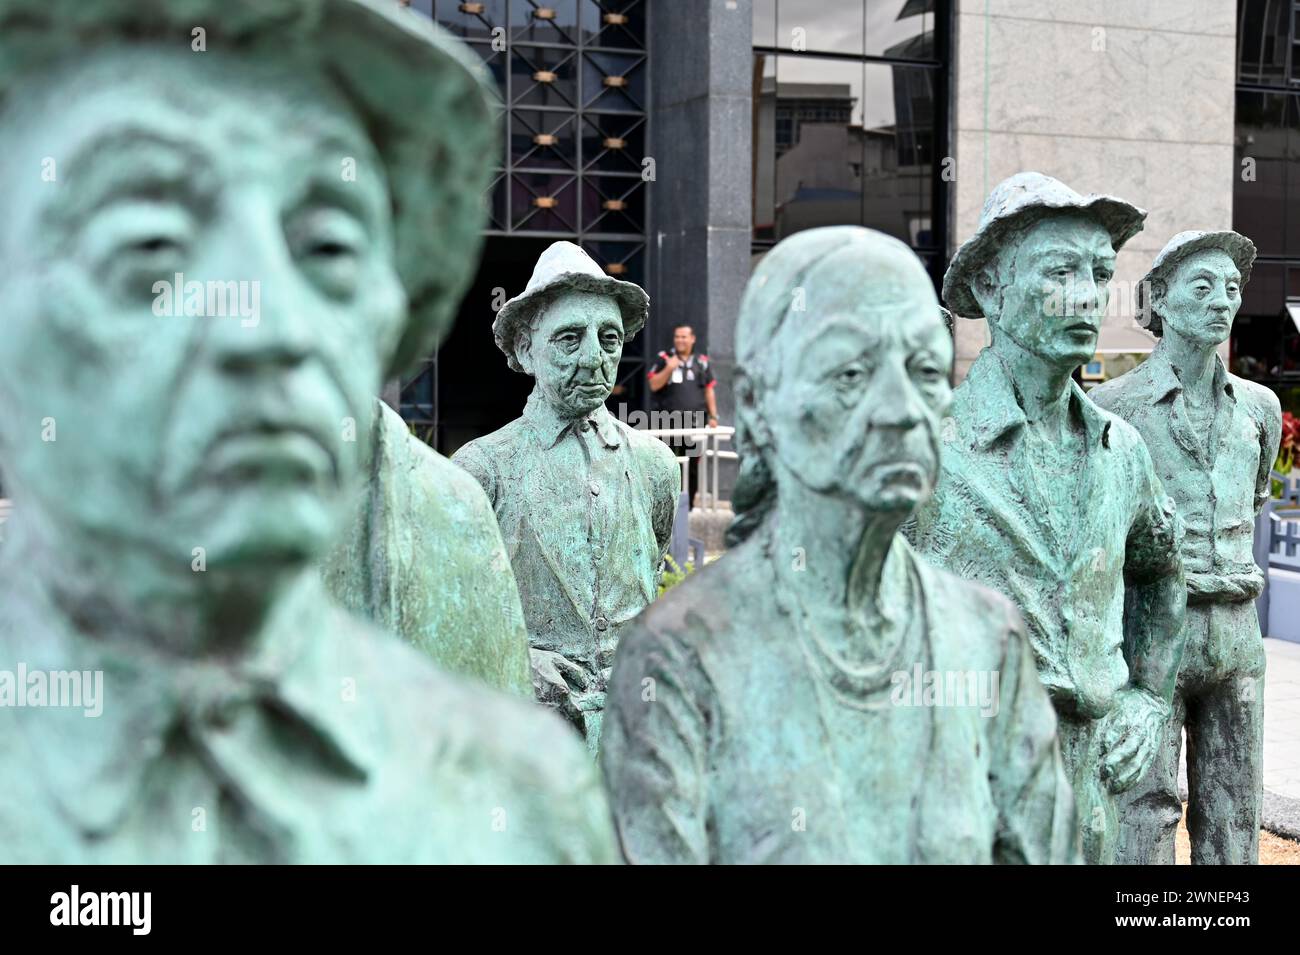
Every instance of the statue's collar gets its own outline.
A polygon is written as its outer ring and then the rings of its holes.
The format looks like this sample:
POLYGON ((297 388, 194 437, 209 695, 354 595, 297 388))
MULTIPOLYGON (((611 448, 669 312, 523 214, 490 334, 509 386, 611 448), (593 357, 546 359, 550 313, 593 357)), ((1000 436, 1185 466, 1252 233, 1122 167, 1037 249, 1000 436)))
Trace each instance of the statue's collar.
POLYGON ((541 447, 548 449, 552 447, 570 430, 586 427, 592 428, 608 448, 618 447, 622 441, 615 421, 603 404, 584 416, 576 418, 562 416, 535 390, 529 397, 524 409, 523 416, 541 447))
MULTIPOLYGON (((1160 403, 1171 394, 1180 393, 1184 390, 1184 386, 1168 357, 1168 351, 1161 342, 1157 344, 1152 353, 1140 367, 1145 370, 1151 385, 1150 400, 1152 404, 1160 403)), ((1222 358, 1216 354, 1214 360, 1214 391, 1223 393, 1228 399, 1235 401, 1235 392, 1222 358)))
MULTIPOLYGON (((972 365, 962 387, 968 399, 962 413, 970 415, 968 427, 982 450, 986 450, 1010 431, 1024 427, 1027 421, 1018 391, 1002 359, 987 347, 972 365)), ((1070 381, 1070 404, 1083 420, 1091 447, 1109 447, 1110 417, 1089 400, 1076 382, 1070 381)))
POLYGON ((102 675, 102 713, 88 717, 85 707, 15 707, 11 712, 28 755, 51 798, 87 834, 109 834, 121 824, 161 765, 174 758, 178 739, 222 788, 247 804, 255 815, 261 808, 259 796, 274 787, 274 766, 286 767, 302 760, 344 777, 362 780, 377 766, 378 751, 369 727, 346 704, 336 667, 331 669, 325 632, 335 621, 316 574, 309 571, 276 618, 290 625, 274 627, 256 650, 239 660, 181 660, 150 654, 120 641, 88 638, 42 597, 41 584, 18 572, 0 585, 0 657, 14 667, 21 660, 28 679, 45 679, 52 687, 54 674, 102 675), (267 732, 271 721, 284 732, 267 732))

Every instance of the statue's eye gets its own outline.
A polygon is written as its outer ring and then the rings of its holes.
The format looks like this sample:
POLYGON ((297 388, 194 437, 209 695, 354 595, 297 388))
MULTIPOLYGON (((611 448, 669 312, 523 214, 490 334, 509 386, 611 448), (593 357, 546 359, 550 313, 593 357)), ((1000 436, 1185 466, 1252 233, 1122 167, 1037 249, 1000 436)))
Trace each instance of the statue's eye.
POLYGON ((860 385, 866 378, 865 372, 862 368, 855 366, 850 366, 840 370, 836 375, 835 380, 836 384, 845 388, 851 388, 860 385))
POLYGON ((366 229, 359 220, 344 210, 326 206, 303 211, 290 220, 285 230, 296 260, 306 276, 326 295, 339 299, 349 299, 358 292, 367 237, 366 229))
POLYGON ((316 242, 307 250, 309 255, 327 258, 335 258, 356 254, 356 249, 346 243, 335 240, 325 239, 316 242))
POLYGON ((179 241, 169 236, 155 235, 133 242, 128 248, 126 252, 143 255, 159 255, 181 251, 181 245, 179 241))
POLYGON ((946 376, 938 366, 926 363, 917 367, 914 373, 916 377, 926 384, 936 384, 942 381, 946 380, 946 376))

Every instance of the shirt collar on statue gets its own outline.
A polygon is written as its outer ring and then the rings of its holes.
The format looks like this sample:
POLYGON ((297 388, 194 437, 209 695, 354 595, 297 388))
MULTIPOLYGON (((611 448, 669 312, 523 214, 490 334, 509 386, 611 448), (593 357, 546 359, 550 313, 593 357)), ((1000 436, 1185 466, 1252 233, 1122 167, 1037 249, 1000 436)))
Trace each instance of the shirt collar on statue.
MULTIPOLYGON (((1151 385, 1150 399, 1152 404, 1157 404, 1174 393, 1182 393, 1184 387, 1168 357, 1165 349, 1158 344, 1141 367, 1146 369, 1151 385)), ((1221 357, 1216 354, 1214 361, 1214 391, 1223 393, 1230 400, 1235 401, 1235 392, 1221 357)))
MULTIPOLYGON (((1022 401, 1003 360, 987 347, 971 367, 965 383, 971 423, 969 428, 981 450, 986 450, 1006 434, 1027 424, 1022 401)), ((1076 382, 1070 381, 1070 403, 1083 420, 1091 447, 1109 447, 1110 418, 1088 399, 1076 382)))
MULTIPOLYGON (((45 787, 69 819, 86 833, 111 834, 125 819, 158 761, 169 757, 169 746, 177 731, 188 734, 200 750, 220 754, 209 767, 218 785, 238 787, 244 773, 264 773, 275 758, 255 750, 281 734, 262 732, 252 738, 254 745, 209 745, 203 739, 255 708, 262 718, 286 727, 285 747, 313 741, 339 774, 364 780, 379 763, 371 731, 343 707, 329 705, 340 697, 338 686, 317 657, 323 651, 320 629, 330 626, 316 575, 312 572, 277 611, 266 639, 235 664, 167 658, 106 634, 93 638, 75 632, 49 605, 50 632, 37 635, 10 632, 0 646, 14 659, 28 659, 45 671, 102 673, 102 714, 93 718, 77 708, 14 709, 45 787), (297 733, 298 744, 287 743, 297 733)), ((24 589, 30 595, 44 590, 38 586, 24 589)))
POLYGON ((611 448, 618 447, 622 442, 616 422, 602 403, 587 415, 576 418, 562 416, 535 390, 526 403, 523 416, 528 423, 540 447, 547 449, 554 447, 566 433, 572 430, 576 431, 589 422, 588 427, 595 431, 605 446, 611 448))

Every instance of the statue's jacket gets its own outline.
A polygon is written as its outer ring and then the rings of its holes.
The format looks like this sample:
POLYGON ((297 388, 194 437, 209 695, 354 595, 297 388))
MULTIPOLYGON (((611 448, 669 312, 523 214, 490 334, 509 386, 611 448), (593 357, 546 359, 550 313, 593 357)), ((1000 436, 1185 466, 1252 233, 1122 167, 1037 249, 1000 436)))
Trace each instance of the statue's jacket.
POLYGON ((893 544, 916 584, 912 635, 871 667, 871 674, 840 672, 818 653, 816 640, 782 605, 774 562, 790 557, 771 553, 762 530, 667 593, 628 628, 614 666, 600 757, 623 854, 633 863, 912 863, 1077 862, 1080 858, 1073 799, 1057 743, 1053 708, 1037 677, 1022 622, 1008 600, 925 564, 900 536, 893 544), (923 673, 958 676, 999 675, 996 705, 938 705, 912 680, 923 673))
POLYGON ((1130 681, 1124 646, 1125 584, 1145 583, 1179 573, 1182 530, 1173 501, 1164 491, 1142 438, 1132 426, 1096 406, 1071 381, 1071 409, 1085 424, 1084 451, 1070 473, 1049 478, 1030 460, 1021 436, 1027 422, 1009 372, 992 349, 985 349, 954 394, 950 420, 944 423, 940 475, 933 497, 921 508, 909 533, 921 554, 957 576, 987 585, 1009 597, 1023 615, 1042 679, 1059 711, 1087 720, 1109 713, 1118 691, 1130 681))
POLYGON ((118 630, 99 602, 96 634, 86 635, 68 622, 77 616, 26 568, 32 562, 7 539, 0 561, 0 670, 103 673, 102 713, 88 717, 80 707, 0 706, 0 864, 609 862, 618 860, 595 768, 563 724, 533 704, 445 673, 412 648, 328 601, 316 572, 308 570, 278 606, 259 641, 235 659, 180 658, 153 652, 139 635, 118 630))
POLYGON ((1217 408, 1209 434, 1196 434, 1188 417, 1183 387, 1160 344, 1149 358, 1131 372, 1097 387, 1089 395, 1097 404, 1133 425, 1142 435, 1161 481, 1174 499, 1186 530, 1181 552, 1187 581, 1189 615, 1211 615, 1212 619, 1189 629, 1189 642, 1182 667, 1199 677, 1220 678, 1231 673, 1263 672, 1263 653, 1253 601, 1264 587, 1264 573, 1254 561, 1254 517, 1271 494, 1270 473, 1280 441, 1281 413, 1278 397, 1268 388, 1230 374, 1217 356, 1214 363, 1214 390, 1217 408), (1205 638, 1205 646, 1190 638, 1193 633, 1205 638))
POLYGON ((602 405, 580 420, 562 418, 534 391, 521 417, 499 430, 462 446, 451 460, 476 478, 492 502, 519 589, 530 643, 534 650, 556 652, 586 671, 590 689, 602 694, 621 628, 656 597, 661 564, 670 540, 681 476, 671 450, 658 439, 636 431, 613 417, 602 405))
POLYGON ((341 604, 403 638, 443 668, 524 697, 532 696, 527 636, 515 582, 492 508, 476 481, 410 433, 405 421, 381 401, 376 400, 365 488, 352 521, 320 568, 327 588, 341 604))

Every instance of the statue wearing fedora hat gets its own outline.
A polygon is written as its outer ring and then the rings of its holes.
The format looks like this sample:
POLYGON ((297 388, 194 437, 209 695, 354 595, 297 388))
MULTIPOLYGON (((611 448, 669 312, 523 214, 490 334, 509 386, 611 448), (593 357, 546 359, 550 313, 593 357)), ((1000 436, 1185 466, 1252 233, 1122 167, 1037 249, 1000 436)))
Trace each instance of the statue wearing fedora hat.
POLYGON ((613 387, 623 346, 645 323, 649 300, 641 287, 607 276, 579 246, 561 240, 540 256, 526 290, 500 308, 493 325, 494 338, 512 369, 531 375, 537 381, 522 416, 494 433, 467 443, 452 458, 479 481, 493 504, 518 582, 531 648, 534 686, 539 700, 560 709, 583 734, 593 755, 597 748, 607 682, 620 629, 655 598, 660 567, 669 542, 680 485, 680 471, 668 446, 615 420, 603 405, 613 387))
POLYGON ((1161 250, 1139 289, 1140 320, 1160 339, 1151 355, 1134 370, 1094 389, 1091 398, 1135 427, 1144 437, 1160 477, 1175 500, 1187 530, 1182 549, 1187 588, 1186 643, 1172 710, 1153 769, 1121 799, 1120 862, 1174 864, 1176 829, 1183 810, 1177 782, 1182 733, 1187 731, 1188 827, 1194 864, 1257 863, 1262 791, 1263 692, 1265 658, 1255 602, 1265 582, 1253 554, 1254 517, 1270 495, 1270 469, 1279 449, 1281 405, 1272 390, 1228 373, 1216 350, 1228 339, 1256 253, 1252 241, 1234 231, 1180 232, 1161 250))
POLYGON ((1063 753, 1074 787, 1086 857, 1091 863, 1114 861, 1118 827, 1115 795, 1135 784, 1150 765, 1167 719, 1181 652, 1184 602, 1179 523, 1138 431, 1094 405, 1070 377, 1094 352, 1118 249, 1141 228, 1145 212, 1109 196, 1082 196, 1053 178, 1023 172, 999 184, 986 201, 977 233, 958 250, 944 278, 945 304, 960 317, 988 319, 993 338, 954 393, 951 425, 945 429, 941 473, 935 496, 918 514, 915 535, 920 551, 955 574, 987 584, 1012 599, 1025 618, 1041 678, 1055 704, 1063 753))
POLYGON ((562 724, 533 705, 445 674, 415 650, 328 600, 318 567, 354 510, 368 455, 375 393, 442 337, 476 261, 494 122, 478 61, 428 21, 383 0, 0 0, 0 312, 0 458, 15 505, 0 557, 0 863, 379 862, 590 862, 616 859, 604 798, 591 763, 562 724), (252 308, 234 313, 210 303, 232 285, 252 308), (185 282, 182 310, 167 287, 185 282))

